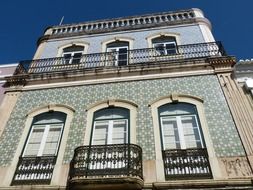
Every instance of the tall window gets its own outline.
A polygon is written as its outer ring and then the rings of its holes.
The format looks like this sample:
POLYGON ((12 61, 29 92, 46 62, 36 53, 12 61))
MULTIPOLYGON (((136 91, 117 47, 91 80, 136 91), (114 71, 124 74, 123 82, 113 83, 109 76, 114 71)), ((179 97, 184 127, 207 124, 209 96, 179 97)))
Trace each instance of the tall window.
POLYGON ((128 136, 129 128, 129 110, 124 108, 115 107, 113 108, 106 108, 98 111, 94 113, 93 132, 91 142, 92 145, 97 145, 116 144, 124 144, 129 142, 129 134, 128 136))
POLYGON ((64 48, 63 50, 63 54, 62 55, 64 59, 64 63, 67 64, 76 64, 80 63, 81 59, 84 49, 84 47, 82 46, 72 45, 72 46, 64 48))
POLYGON ((160 122, 162 137, 162 145, 164 150, 169 149, 179 149, 198 148, 202 148, 205 146, 203 140, 202 134, 197 113, 196 106, 191 104, 185 103, 170 103, 172 104, 167 104, 159 107, 159 112, 160 122))
POLYGON ((13 178, 12 185, 37 184, 50 184, 58 152, 60 142, 66 118, 66 114, 61 112, 54 111, 40 114, 34 117, 29 135, 26 142, 22 155, 19 159, 19 161, 13 178))
POLYGON ((152 39, 153 48, 155 48, 155 49, 159 54, 160 55, 172 55, 177 53, 176 45, 176 41, 174 37, 164 36, 160 36, 162 37, 159 37, 152 39))
POLYGON ((121 41, 118 41, 114 42, 107 44, 107 52, 112 52, 108 54, 108 61, 110 61, 116 66, 120 66, 127 65, 128 63, 128 55, 129 43, 127 42, 121 41))

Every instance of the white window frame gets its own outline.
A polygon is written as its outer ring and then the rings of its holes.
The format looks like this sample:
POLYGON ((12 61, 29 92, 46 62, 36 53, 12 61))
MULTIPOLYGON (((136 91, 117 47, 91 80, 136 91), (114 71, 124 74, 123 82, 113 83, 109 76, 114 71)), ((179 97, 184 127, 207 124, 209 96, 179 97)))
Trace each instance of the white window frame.
MULTIPOLYGON (((120 56, 119 50, 125 48, 127 49, 127 54, 126 52, 127 56, 128 56, 130 55, 128 55, 129 53, 128 54, 129 47, 127 46, 121 46, 117 47, 108 47, 106 48, 106 52, 111 53, 113 53, 112 57, 113 56, 114 56, 113 61, 114 59, 114 66, 118 66, 120 64, 118 64, 120 60, 119 59, 119 54, 120 56), (113 51, 114 50, 116 51, 113 51)), ((127 58, 126 63, 126 65, 128 65, 128 57, 127 58)), ((109 61, 111 61, 110 58, 109 61)))
POLYGON ((136 123, 137 111, 138 105, 132 102, 126 100, 112 99, 108 99, 89 105, 87 108, 87 121, 86 126, 87 126, 84 138, 83 144, 88 146, 91 142, 91 139, 94 122, 94 113, 102 109, 107 108, 110 106, 119 107, 125 108, 129 110, 128 131, 128 142, 131 143, 136 144, 136 128, 137 124, 136 123))
MULTIPOLYGON (((54 154, 52 155, 56 156, 58 152, 59 147, 62 135, 63 129, 64 124, 62 123, 54 123, 50 124, 37 124, 33 125, 28 138, 23 152, 22 157, 37 157, 44 156, 43 153, 43 152, 45 148, 46 142, 50 129, 51 126, 55 124, 61 124, 61 126, 58 126, 61 128, 60 133, 60 135, 57 144, 56 150, 54 154), (45 126, 44 129, 44 130, 40 144, 39 151, 38 149, 38 154, 36 156, 30 155, 25 155, 26 151, 27 151, 27 147, 29 143, 31 137, 35 128, 39 126, 45 126)), ((49 155, 44 155, 47 156, 49 155)))
POLYGON ((92 139, 91 144, 94 145, 94 136, 96 128, 96 122, 107 121, 108 121, 108 127, 107 140, 105 145, 110 144, 112 144, 113 137, 113 133, 114 123, 116 121, 126 121, 126 131, 123 132, 127 135, 126 136, 125 143, 128 143, 128 126, 129 128, 128 123, 128 119, 114 119, 110 120, 102 120, 94 121, 93 130, 92 139))
POLYGON ((193 116, 195 120, 197 126, 198 134, 200 138, 201 148, 203 148, 204 147, 203 138, 201 134, 199 125, 197 115, 195 114, 187 114, 183 115, 174 115, 164 116, 160 116, 160 122, 161 126, 162 136, 163 149, 165 149, 164 128, 163 123, 163 119, 166 118, 172 118, 172 117, 176 118, 177 127, 178 135, 179 135, 180 149, 187 149, 186 143, 185 140, 185 136, 182 122, 182 118, 185 116, 189 116, 191 117, 193 116))
POLYGON ((177 52, 177 45, 175 41, 168 42, 164 41, 166 42, 162 42, 154 43, 152 44, 154 49, 160 54, 162 55, 159 50, 157 50, 155 46, 158 45, 162 45, 163 47, 164 55, 175 55, 177 52), (168 53, 168 50, 171 50, 172 48, 171 49, 167 49, 166 46, 168 44, 174 44, 175 46, 174 50, 175 48, 175 53, 171 54, 172 53, 168 53))
POLYGON ((64 52, 64 48, 63 50, 62 56, 64 60, 65 65, 66 64, 73 64, 72 63, 74 59, 74 55, 78 53, 81 53, 82 55, 81 54, 80 61, 81 63, 81 59, 83 54, 83 51, 76 51, 68 52, 64 52), (65 55, 69 54, 72 56, 69 58, 69 62, 67 63, 66 62, 66 61, 65 55))

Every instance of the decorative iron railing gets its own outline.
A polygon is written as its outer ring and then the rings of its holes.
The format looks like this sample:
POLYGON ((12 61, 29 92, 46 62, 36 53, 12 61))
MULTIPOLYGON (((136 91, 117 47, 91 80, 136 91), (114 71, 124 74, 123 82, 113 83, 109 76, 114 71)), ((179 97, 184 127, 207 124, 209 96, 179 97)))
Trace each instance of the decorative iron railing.
POLYGON ((165 180, 181 179, 212 178, 212 175, 209 162, 208 156, 207 149, 203 148, 199 149, 182 149, 164 150, 163 152, 163 156, 165 175, 165 180))
POLYGON ((50 184, 54 168, 56 161, 56 156, 44 156, 40 157, 20 157, 19 160, 11 185, 23 185, 42 184, 50 184))
POLYGON ((114 145, 102 145, 82 146, 75 149, 74 156, 71 162, 70 166, 69 179, 78 178, 93 178, 102 177, 100 178, 109 177, 123 177, 127 176, 138 177, 143 178, 142 169, 142 150, 139 146, 132 144, 116 144, 114 145))
POLYGON ((180 45, 175 48, 175 51, 169 53, 165 50, 153 48, 139 49, 129 50, 124 53, 114 52, 110 52, 89 54, 85 54, 81 57, 77 58, 73 58, 73 60, 66 59, 63 57, 50 58, 25 61, 21 61, 14 75, 31 74, 41 73, 60 72, 79 70, 94 69, 92 68, 127 67, 139 64, 150 64, 162 62, 171 62, 179 60, 197 58, 201 58, 217 56, 225 56, 226 54, 222 45, 220 42, 211 42, 209 43, 200 43, 196 44, 180 45))

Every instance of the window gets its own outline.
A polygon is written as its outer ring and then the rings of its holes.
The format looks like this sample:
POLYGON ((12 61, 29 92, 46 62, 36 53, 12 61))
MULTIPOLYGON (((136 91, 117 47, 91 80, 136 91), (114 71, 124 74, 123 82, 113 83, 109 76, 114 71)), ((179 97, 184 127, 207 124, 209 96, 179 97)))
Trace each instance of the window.
POLYGON ((23 155, 24 157, 29 156, 40 156, 57 155, 58 148, 66 116, 66 114, 59 112, 47 112, 49 113, 44 113, 39 115, 35 117, 33 122, 31 131, 24 150, 23 155))
POLYGON ((216 161, 215 162, 211 159, 209 164, 209 156, 216 159, 211 140, 208 130, 208 126, 206 121, 204 107, 204 102, 201 98, 187 94, 182 94, 172 93, 171 95, 160 98, 151 103, 152 116, 154 125, 154 130, 156 153, 156 164, 158 168, 164 168, 164 176, 161 172, 160 174, 159 180, 186 179, 211 178, 213 177, 210 164, 215 165, 216 161), (163 162, 159 161, 163 159, 163 162))
POLYGON ((97 145, 118 144, 125 144, 129 142, 128 137, 129 110, 124 108, 120 108, 119 107, 115 108, 108 108, 100 110, 94 113, 94 118, 93 131, 91 144, 93 145, 97 145))
POLYGON ((159 37, 152 39, 152 44, 155 49, 159 55, 172 55, 177 53, 176 45, 176 41, 174 37, 164 36, 160 36, 162 37, 159 37))
POLYGON ((160 107, 159 108, 159 114, 161 127, 162 139, 162 145, 164 150, 169 149, 178 149, 199 148, 203 148, 204 144, 200 127, 196 106, 191 104, 185 103, 174 103, 170 104, 166 104, 160 107))
POLYGON ((64 48, 63 51, 62 56, 64 59, 64 64, 76 64, 80 63, 81 59, 84 49, 84 47, 82 46, 72 45, 72 46, 64 48))
POLYGON ((17 167, 12 181, 12 185, 46 184, 50 184, 56 162, 57 156, 62 134, 64 127, 67 114, 56 111, 50 111, 38 115, 33 118, 31 129, 26 142, 22 155, 19 159, 17 167))
POLYGON ((107 60, 113 65, 116 66, 123 66, 128 64, 128 56, 129 42, 119 41, 115 41, 117 42, 114 42, 107 44, 106 49, 107 52, 111 52, 107 54, 108 56, 107 60))
POLYGON ((203 139, 199 120, 196 106, 192 104, 188 103, 180 103, 176 102, 172 103, 163 105, 158 108, 160 123, 163 158, 164 163, 165 179, 167 180, 183 178, 211 178, 212 176, 207 151, 205 147, 203 139), (193 163, 197 163, 194 166, 193 163))

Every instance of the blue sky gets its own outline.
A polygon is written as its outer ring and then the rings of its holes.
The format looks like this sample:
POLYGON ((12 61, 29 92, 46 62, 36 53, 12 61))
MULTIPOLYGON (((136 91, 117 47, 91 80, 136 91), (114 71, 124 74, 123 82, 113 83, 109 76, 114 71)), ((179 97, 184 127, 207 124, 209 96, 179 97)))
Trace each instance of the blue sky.
POLYGON ((63 15, 64 19, 63 24, 81 22, 94 20, 108 18, 136 15, 159 12, 186 9, 195 7, 203 10, 207 18, 211 21, 213 28, 213 33, 217 41, 221 41, 229 55, 233 55, 240 59, 248 59, 253 58, 253 23, 252 19, 253 1, 251 0, 197 0, 118 0, 68 0, 45 0, 41 1, 37 0, 4 0, 0 2, 0 64, 13 63, 23 60, 32 59, 36 49, 36 40, 40 37, 47 26, 58 25, 63 15))

